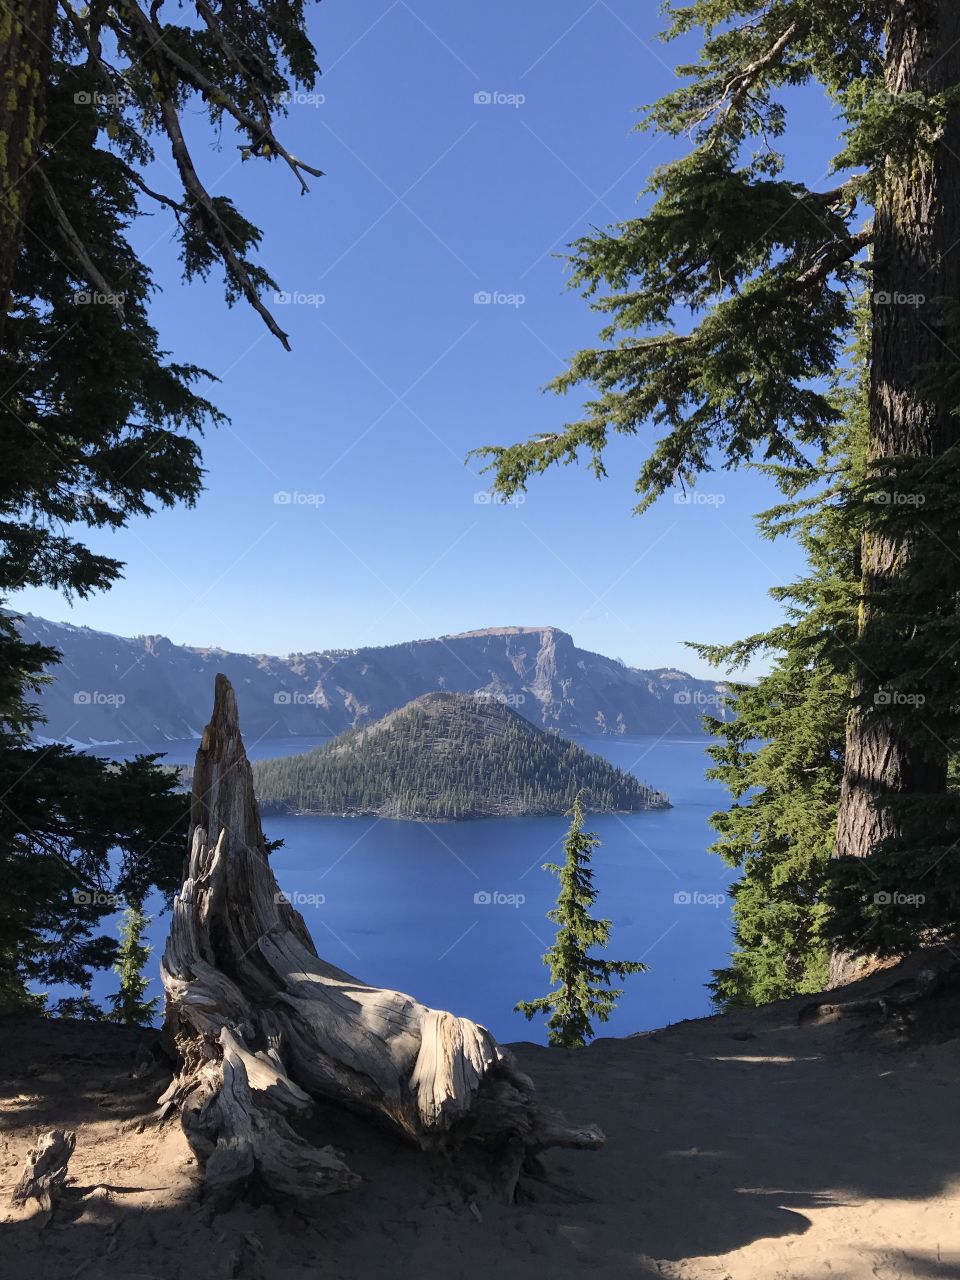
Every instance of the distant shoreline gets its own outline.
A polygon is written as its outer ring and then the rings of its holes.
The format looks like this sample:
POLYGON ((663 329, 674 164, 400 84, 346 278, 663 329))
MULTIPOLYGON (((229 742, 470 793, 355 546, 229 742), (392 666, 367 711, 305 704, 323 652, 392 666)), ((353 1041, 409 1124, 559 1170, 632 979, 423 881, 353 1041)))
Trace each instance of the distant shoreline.
MULTIPOLYGON (((260 805, 262 818, 280 817, 378 818, 384 820, 417 822, 446 823, 502 818, 567 817, 568 809, 526 809, 518 811, 484 811, 465 814, 455 817, 441 817, 428 812, 404 813, 390 813, 377 809, 368 809, 344 811, 330 810, 295 810, 277 807, 266 807, 260 805)), ((585 814, 589 816, 629 816, 634 814, 664 812, 674 807, 667 799, 659 804, 651 804, 636 808, 598 809, 583 806, 585 814)))

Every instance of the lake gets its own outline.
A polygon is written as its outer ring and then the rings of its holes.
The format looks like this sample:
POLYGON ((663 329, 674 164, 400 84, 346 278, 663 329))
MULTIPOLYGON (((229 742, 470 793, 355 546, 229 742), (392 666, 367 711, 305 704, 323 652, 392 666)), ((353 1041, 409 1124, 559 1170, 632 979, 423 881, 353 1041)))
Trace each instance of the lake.
MULTIPOLYGON (((263 821, 266 836, 286 842, 271 859, 280 885, 304 916, 321 956, 367 982, 408 992, 427 1005, 448 1009, 484 1024, 501 1040, 545 1040, 541 1020, 530 1023, 512 1010, 516 1002, 546 992, 550 975, 540 960, 555 931, 545 912, 553 905, 558 881, 540 867, 560 857, 567 819, 532 817, 432 823, 353 818, 271 816, 263 821)), ((723 787, 704 779, 706 739, 578 737, 580 744, 667 794, 674 808, 658 812, 588 817, 588 826, 603 841, 594 856, 597 913, 614 922, 608 958, 646 961, 651 971, 625 979, 625 994, 602 1034, 623 1035, 711 1012, 706 988, 711 969, 724 964, 730 945, 728 885, 734 874, 705 849, 712 837, 707 816, 727 801, 723 787)), ((248 748, 252 759, 308 750, 317 742, 301 738, 265 741, 248 748)), ((158 915, 151 924, 153 995, 161 992, 157 966, 169 917, 158 915)), ((172 763, 192 761, 197 743, 193 741, 157 745, 172 763)), ((98 975, 92 993, 99 999, 117 987, 115 974, 98 975)), ((102 748, 103 755, 124 754, 119 748, 102 748)))

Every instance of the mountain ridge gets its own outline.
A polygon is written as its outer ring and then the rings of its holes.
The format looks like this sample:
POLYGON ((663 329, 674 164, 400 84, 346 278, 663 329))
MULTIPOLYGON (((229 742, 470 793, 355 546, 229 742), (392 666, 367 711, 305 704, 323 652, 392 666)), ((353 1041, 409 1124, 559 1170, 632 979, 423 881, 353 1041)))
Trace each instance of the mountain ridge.
POLYGON ((37 699, 46 721, 42 737, 81 744, 144 743, 199 737, 215 674, 226 673, 243 702, 245 724, 251 739, 330 736, 381 716, 432 690, 484 694, 502 700, 536 725, 570 734, 681 735, 699 731, 702 712, 723 716, 724 681, 699 679, 669 667, 640 669, 577 647, 571 635, 556 626, 487 628, 388 645, 271 655, 236 653, 219 647, 177 645, 161 634, 126 637, 22 614, 18 624, 25 638, 59 648, 64 658, 37 699))

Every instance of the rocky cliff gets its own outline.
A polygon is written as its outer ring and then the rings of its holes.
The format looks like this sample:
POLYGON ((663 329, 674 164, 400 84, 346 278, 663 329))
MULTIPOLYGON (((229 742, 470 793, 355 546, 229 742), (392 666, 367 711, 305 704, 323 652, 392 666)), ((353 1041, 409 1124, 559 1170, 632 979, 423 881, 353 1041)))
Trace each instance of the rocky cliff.
POLYGON ((379 717, 429 691, 483 693, 506 703, 535 724, 571 734, 680 735, 698 730, 701 713, 721 714, 724 685, 668 669, 630 669, 618 661, 578 648, 569 634, 552 627, 501 627, 382 647, 291 654, 285 658, 179 646, 162 636, 121 637, 25 615, 20 625, 25 637, 56 647, 64 657, 40 699, 46 737, 83 743, 138 742, 149 744, 197 736, 217 671, 227 674, 241 701, 247 738, 332 735, 379 717))

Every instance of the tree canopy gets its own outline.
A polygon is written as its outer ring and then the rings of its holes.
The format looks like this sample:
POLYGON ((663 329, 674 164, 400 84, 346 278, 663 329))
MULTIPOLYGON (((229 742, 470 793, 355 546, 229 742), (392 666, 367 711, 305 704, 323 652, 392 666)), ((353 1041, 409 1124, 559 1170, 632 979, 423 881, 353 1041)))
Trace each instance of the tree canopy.
POLYGON ((597 812, 629 812, 664 806, 667 798, 624 771, 552 732, 539 729, 494 699, 440 692, 420 698, 377 722, 349 730, 311 753, 254 762, 254 787, 263 810, 335 814, 376 814, 382 817, 440 819, 565 813, 580 792, 584 807, 597 812))
MULTIPOLYGON (((685 152, 652 174, 641 215, 579 239, 571 252, 572 278, 604 320, 599 346, 577 353, 552 387, 586 394, 583 414, 553 433, 480 450, 494 472, 494 488, 508 496, 557 463, 583 460, 601 477, 610 437, 650 431, 653 441, 637 478, 638 510, 713 468, 760 462, 795 496, 804 477, 815 486, 846 449, 849 466, 830 554, 812 524, 801 525, 813 576, 800 590, 801 634, 773 638, 785 662, 758 694, 742 693, 746 718, 791 756, 800 743, 797 699, 817 696, 821 746, 808 733, 806 746, 817 754, 844 720, 841 762, 818 755, 827 813, 837 807, 833 847, 840 860, 807 885, 819 904, 829 903, 827 929, 838 949, 880 954, 958 931, 957 870, 960 809, 948 768, 960 745, 957 602, 960 586, 960 457, 955 446, 960 367, 960 9, 948 0, 874 0, 696 0, 667 4, 667 39, 701 33, 700 57, 677 69, 684 83, 648 108, 642 126, 690 143, 685 152), (821 190, 787 176, 787 124, 799 90, 825 93, 840 120, 832 178, 821 190), (849 648, 848 661, 828 668, 804 642, 837 603, 833 572, 854 575, 853 609, 835 621, 849 648), (852 448, 841 392, 848 345, 863 309, 864 407, 860 452, 852 448)), ((770 830, 760 801, 730 816, 727 844, 773 854, 787 840, 797 864, 825 857, 822 825, 812 847, 801 849, 802 826, 770 830)), ((771 773, 773 750, 756 754, 730 746, 723 769, 778 795, 784 779, 771 773)), ((737 907, 756 889, 769 906, 779 889, 752 858, 737 907)), ((735 663, 764 641, 712 652, 735 663)))
MULTIPOLYGON (((135 0, 78 7, 69 0, 12 1, 0 15, 0 442, 5 464, 0 483, 0 606, 21 586, 49 586, 79 598, 108 587, 123 572, 120 560, 90 550, 85 529, 122 529, 131 518, 179 503, 194 504, 204 481, 198 435, 223 417, 200 388, 211 376, 191 362, 170 360, 149 317, 152 277, 132 238, 133 223, 160 210, 178 240, 184 279, 188 282, 222 269, 226 303, 247 302, 285 347, 287 340, 262 298, 274 282, 256 256, 262 234, 226 196, 209 193, 195 152, 199 106, 213 142, 233 136, 243 161, 280 164, 293 173, 298 191, 320 171, 290 153, 277 134, 293 85, 312 87, 318 64, 304 24, 304 0, 141 5, 135 0), (172 189, 157 190, 152 161, 168 152, 176 178, 172 189)), ((39 715, 32 698, 57 653, 22 639, 11 614, 2 612, 0 627, 0 1007, 27 1000, 27 985, 66 980, 85 988, 92 968, 112 963, 117 942, 94 931, 124 901, 137 908, 150 887, 172 888, 182 855, 187 809, 172 777, 150 756, 116 765, 57 746, 36 746, 39 715)))

